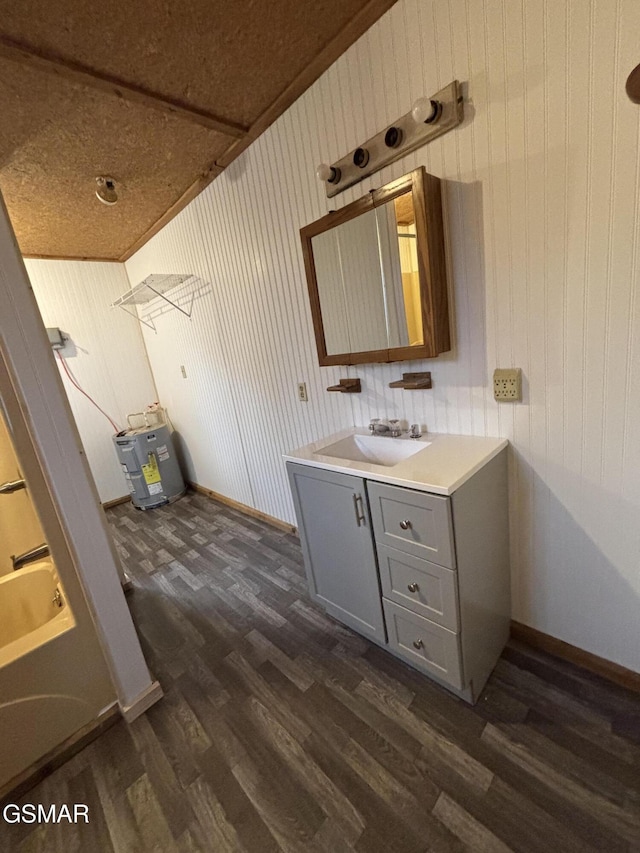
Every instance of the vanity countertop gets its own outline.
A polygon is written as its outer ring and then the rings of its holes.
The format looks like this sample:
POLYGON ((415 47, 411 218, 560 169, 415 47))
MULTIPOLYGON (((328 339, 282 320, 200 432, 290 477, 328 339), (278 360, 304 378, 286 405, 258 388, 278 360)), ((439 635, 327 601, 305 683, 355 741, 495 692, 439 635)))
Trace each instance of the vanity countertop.
POLYGON ((348 429, 331 435, 284 455, 285 460, 327 470, 345 473, 388 484, 449 496, 509 444, 506 439, 487 437, 426 433, 419 439, 410 439, 407 434, 397 438, 385 437, 380 440, 387 442, 409 442, 413 445, 424 444, 424 449, 394 465, 388 466, 324 455, 322 451, 331 445, 353 436, 370 436, 368 429, 348 429))

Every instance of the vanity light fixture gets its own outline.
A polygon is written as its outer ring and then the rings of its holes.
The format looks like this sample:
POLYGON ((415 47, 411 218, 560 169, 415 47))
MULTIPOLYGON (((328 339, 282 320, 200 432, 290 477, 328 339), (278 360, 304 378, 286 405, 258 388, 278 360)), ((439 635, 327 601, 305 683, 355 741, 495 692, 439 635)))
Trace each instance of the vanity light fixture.
POLYGON ((317 178, 324 182, 327 197, 332 197, 398 159, 458 126, 463 121, 463 100, 459 82, 455 80, 430 97, 421 97, 414 102, 411 110, 389 126, 333 164, 321 164, 316 171, 317 178))

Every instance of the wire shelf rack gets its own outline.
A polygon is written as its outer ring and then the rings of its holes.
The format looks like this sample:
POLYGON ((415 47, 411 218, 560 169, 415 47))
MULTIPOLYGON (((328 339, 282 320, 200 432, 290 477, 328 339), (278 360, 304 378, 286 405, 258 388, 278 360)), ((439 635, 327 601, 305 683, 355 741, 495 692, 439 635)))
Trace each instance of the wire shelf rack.
POLYGON ((139 306, 144 305, 159 297, 186 316, 191 318, 194 296, 193 292, 187 310, 166 295, 169 291, 193 277, 191 274, 151 274, 141 282, 122 295, 111 304, 111 308, 120 308, 148 327, 157 332, 153 319, 149 316, 145 317, 139 315, 135 309, 131 310, 128 306, 139 306))

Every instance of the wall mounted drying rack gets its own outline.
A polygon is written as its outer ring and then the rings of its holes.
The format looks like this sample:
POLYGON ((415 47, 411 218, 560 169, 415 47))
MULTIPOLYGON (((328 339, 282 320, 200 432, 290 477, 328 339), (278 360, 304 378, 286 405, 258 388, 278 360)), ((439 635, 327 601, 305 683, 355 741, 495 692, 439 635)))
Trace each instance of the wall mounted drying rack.
POLYGON ((157 333, 156 327, 151 316, 142 317, 134 310, 130 310, 127 306, 144 305, 159 297, 174 308, 190 318, 191 316, 194 298, 194 293, 191 294, 188 310, 182 307, 166 295, 169 291, 193 277, 191 274, 151 274, 112 303, 111 308, 119 307, 139 321, 157 333))

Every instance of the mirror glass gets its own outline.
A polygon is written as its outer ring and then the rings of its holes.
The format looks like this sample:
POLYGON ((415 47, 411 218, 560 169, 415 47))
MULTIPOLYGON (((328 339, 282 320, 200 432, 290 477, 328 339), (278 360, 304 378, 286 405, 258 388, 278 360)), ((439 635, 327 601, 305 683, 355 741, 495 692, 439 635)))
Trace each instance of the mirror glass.
POLYGON ((354 218, 313 237, 311 241, 327 355, 424 345, 415 220, 412 193, 408 191, 392 200, 373 208, 354 218))

